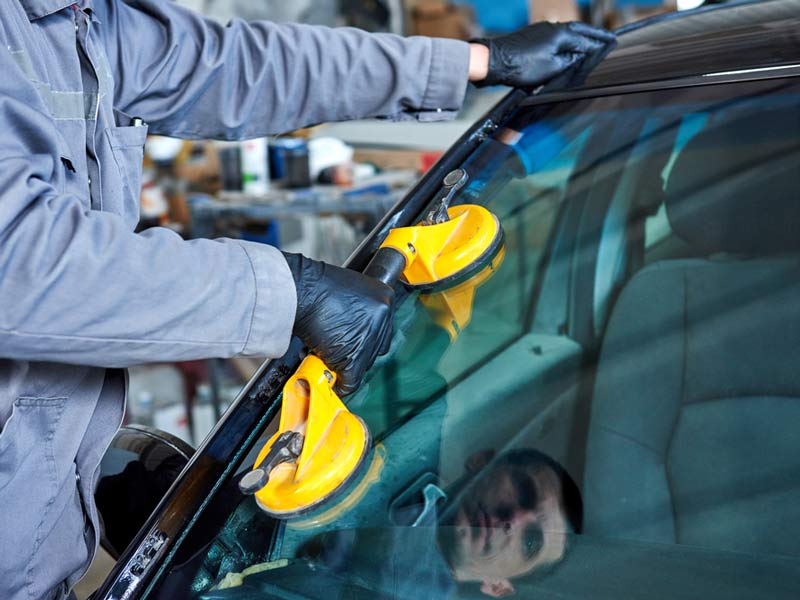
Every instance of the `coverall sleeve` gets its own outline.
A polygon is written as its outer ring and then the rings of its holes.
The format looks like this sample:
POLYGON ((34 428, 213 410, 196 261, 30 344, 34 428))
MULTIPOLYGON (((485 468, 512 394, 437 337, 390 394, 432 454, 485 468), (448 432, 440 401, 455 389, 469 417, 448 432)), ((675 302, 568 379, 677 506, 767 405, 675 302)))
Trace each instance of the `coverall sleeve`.
POLYGON ((186 138, 242 139, 289 131, 316 123, 372 117, 434 121, 448 118, 461 108, 468 80, 469 46, 463 41, 369 33, 356 29, 233 20, 225 27, 165 0, 105 0, 95 3, 113 76, 116 80, 115 105, 119 111, 147 120, 152 132, 186 138))
POLYGON ((0 165, 0 358, 115 367, 155 361, 173 361, 245 354, 280 357, 288 347, 296 306, 295 286, 287 264, 277 249, 235 241, 185 240, 167 229, 157 228, 135 235, 118 215, 90 210, 87 201, 54 188, 55 170, 64 168, 59 158, 58 134, 42 101, 5 46, 0 48, 0 165))

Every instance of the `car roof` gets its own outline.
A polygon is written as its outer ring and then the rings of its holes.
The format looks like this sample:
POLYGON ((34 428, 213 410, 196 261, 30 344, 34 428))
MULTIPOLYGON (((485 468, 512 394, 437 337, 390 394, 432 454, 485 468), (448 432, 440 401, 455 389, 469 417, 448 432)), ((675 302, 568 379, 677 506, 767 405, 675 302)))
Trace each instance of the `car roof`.
POLYGON ((675 13, 646 20, 618 30, 619 44, 589 76, 582 88, 594 88, 672 79, 710 74, 780 67, 800 63, 800 0, 770 0, 761 2, 739 2, 710 6, 683 13, 675 13))

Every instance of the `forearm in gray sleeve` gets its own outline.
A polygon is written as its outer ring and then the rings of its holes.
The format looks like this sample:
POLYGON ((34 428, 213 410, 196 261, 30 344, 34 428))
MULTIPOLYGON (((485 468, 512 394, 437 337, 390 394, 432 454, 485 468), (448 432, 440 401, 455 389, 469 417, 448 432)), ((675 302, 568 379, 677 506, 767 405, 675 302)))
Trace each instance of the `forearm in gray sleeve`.
MULTIPOLYGON (((238 355, 281 356, 289 345, 296 304, 294 282, 282 256, 275 248, 229 240, 183 240, 169 229, 155 228, 138 235, 127 231, 118 216, 82 210, 77 199, 39 196, 31 200, 35 205, 13 226, 5 228, 0 238, 0 307, 0 357, 108 367, 124 367, 140 363, 188 360, 238 355)), ((4 190, 17 194, 19 185, 4 190)), ((10 166, 9 161, 0 161, 0 167, 10 166)))
POLYGON ((104 24, 104 39, 115 82, 115 102, 121 111, 142 117, 150 124, 152 132, 191 138, 239 139, 283 132, 322 122, 377 117, 437 120, 448 118, 461 107, 468 81, 469 47, 465 42, 454 40, 374 34, 355 29, 234 20, 224 27, 171 3, 152 0, 104 0, 99 18, 104 24), (138 43, 129 43, 134 35, 138 43))

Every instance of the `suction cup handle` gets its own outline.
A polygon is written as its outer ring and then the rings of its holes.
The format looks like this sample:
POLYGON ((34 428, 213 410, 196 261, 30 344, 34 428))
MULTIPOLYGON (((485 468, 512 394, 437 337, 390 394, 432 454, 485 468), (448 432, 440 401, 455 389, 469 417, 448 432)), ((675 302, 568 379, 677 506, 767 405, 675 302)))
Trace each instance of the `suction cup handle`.
POLYGON ((429 225, 439 224, 449 221, 448 209, 455 195, 469 180, 469 174, 463 169, 455 169, 446 175, 442 184, 443 188, 439 199, 427 215, 424 222, 429 225))
MULTIPOLYGON (((406 267, 407 263, 406 258, 402 252, 390 247, 381 247, 376 253, 365 269, 364 274, 378 280, 391 287, 395 284, 402 274, 406 267)), ((413 249, 408 249, 413 252, 413 249)))
POLYGON ((276 466, 283 463, 296 461, 302 451, 303 443, 303 435, 294 431, 286 431, 275 442, 267 455, 259 466, 242 477, 239 482, 239 488, 242 493, 250 495, 254 494, 264 487, 269 480, 269 475, 276 466))

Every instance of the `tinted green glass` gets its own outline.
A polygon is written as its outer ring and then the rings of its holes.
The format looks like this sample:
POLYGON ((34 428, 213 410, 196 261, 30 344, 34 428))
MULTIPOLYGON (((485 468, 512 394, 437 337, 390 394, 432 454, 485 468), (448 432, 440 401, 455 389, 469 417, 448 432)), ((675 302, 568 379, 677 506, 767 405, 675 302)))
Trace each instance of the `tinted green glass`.
MULTIPOLYGON (((800 124, 797 84, 778 80, 614 96, 524 107, 465 163, 471 181, 455 201, 483 204, 499 217, 505 233, 505 257, 491 278, 475 291, 471 321, 454 339, 434 321, 419 292, 409 292, 398 307, 392 346, 347 405, 367 423, 375 441, 365 478, 317 512, 278 525, 236 491, 235 481, 225 482, 191 533, 193 552, 180 555, 158 593, 193 593, 203 598, 370 598, 477 597, 517 592, 520 597, 627 597, 632 596, 789 597, 800 574, 798 536, 788 534, 800 516, 799 397, 800 323, 795 306, 800 288, 800 236, 795 236, 800 175, 800 124)), ((259 446, 240 465, 236 477, 249 470, 259 446)))

